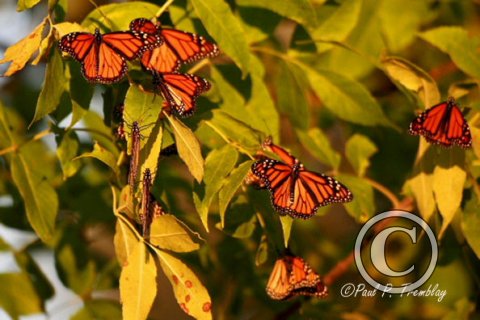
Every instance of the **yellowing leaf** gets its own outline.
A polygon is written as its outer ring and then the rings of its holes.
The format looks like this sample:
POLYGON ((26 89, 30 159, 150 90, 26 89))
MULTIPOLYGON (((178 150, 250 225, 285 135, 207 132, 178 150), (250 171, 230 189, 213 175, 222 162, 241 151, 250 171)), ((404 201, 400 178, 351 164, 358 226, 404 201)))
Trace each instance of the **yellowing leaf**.
POLYGON ((478 49, 480 44, 480 39, 469 35, 466 29, 459 27, 448 27, 440 27, 423 32, 419 35, 421 38, 435 46, 442 51, 450 55, 451 58, 460 69, 466 73, 480 80, 480 58, 478 49))
POLYGON ((37 155, 33 152, 37 149, 31 149, 35 145, 28 144, 12 155, 11 162, 11 170, 13 180, 24 200, 28 220, 38 236, 46 243, 51 242, 55 228, 55 220, 58 210, 58 196, 55 190, 43 174, 44 167, 38 162, 37 155))
POLYGON ((376 213, 375 211, 374 194, 372 186, 367 182, 363 179, 354 176, 346 175, 340 175, 335 178, 345 185, 350 189, 354 196, 352 201, 344 204, 345 207, 350 216, 351 216, 361 223, 365 223, 369 219, 376 213))
POLYGON ((460 206, 463 194, 464 185, 466 180, 466 173, 464 169, 465 155, 465 151, 458 148, 454 148, 450 149, 442 149, 440 155, 437 159, 437 164, 433 173, 433 190, 439 211, 443 218, 442 227, 439 234, 439 238, 443 237, 443 233, 450 223, 460 206))
POLYGON ((113 29, 110 31, 119 30, 128 30, 130 22, 134 19, 141 17, 150 18, 156 17, 157 12, 159 11, 160 7, 154 4, 142 1, 136 1, 134 2, 114 3, 101 6, 90 12, 87 17, 83 20, 82 25, 83 27, 92 31, 96 28, 100 28, 104 29, 106 27, 113 29), (105 20, 107 16, 108 21, 105 20))
POLYGON ((291 234, 291 230, 293 222, 293 218, 287 215, 283 215, 285 216, 280 216, 280 220, 282 228, 283 233, 284 245, 286 249, 288 247, 289 239, 291 234))
POLYGON ((205 164, 205 171, 204 182, 205 186, 204 190, 196 190, 197 197, 201 202, 195 200, 195 205, 205 229, 208 231, 208 211, 215 196, 216 196, 223 185, 225 177, 227 176, 234 167, 238 158, 238 153, 234 148, 229 145, 225 145, 223 148, 214 150, 207 156, 205 164))
POLYGON ((184 161, 193 177, 199 182, 203 179, 204 173, 204 161, 201 152, 200 145, 197 139, 191 130, 185 125, 174 117, 166 115, 171 125, 174 134, 178 152, 181 159, 184 161))
POLYGON ((221 221, 221 228, 224 228, 225 220, 225 212, 229 203, 237 190, 242 184, 247 174, 250 170, 251 164, 252 166, 252 161, 246 161, 238 166, 238 167, 231 171, 230 175, 226 178, 222 188, 219 193, 219 210, 221 221))
POLYGON ((268 9, 281 15, 289 19, 296 21, 304 26, 308 26, 315 27, 317 23, 316 18, 315 9, 310 0, 282 1, 260 0, 240 0, 235 3, 241 6, 252 7, 256 7, 268 9))
POLYGON ((178 303, 185 313, 197 319, 212 319, 212 312, 211 314, 212 304, 211 299, 206 289, 191 269, 178 259, 167 253, 161 250, 155 250, 155 252, 159 258, 161 266, 172 286, 178 303))
POLYGON ((120 170, 118 166, 115 158, 113 154, 101 146, 97 143, 96 144, 95 142, 93 151, 85 153, 73 159, 74 160, 80 159, 83 158, 95 158, 99 160, 105 164, 112 169, 115 175, 115 176, 119 177, 119 174, 120 170))
POLYGON ((428 221, 435 209, 435 200, 433 194, 433 181, 434 159, 435 157, 433 148, 427 146, 428 143, 422 138, 420 141, 419 152, 417 158, 418 160, 416 164, 411 178, 406 182, 404 186, 415 198, 417 207, 423 219, 428 221))
POLYGON ((296 130, 296 132, 301 142, 312 155, 319 161, 325 164, 331 166, 334 170, 338 169, 341 161, 341 157, 339 153, 333 149, 329 140, 327 136, 318 128, 312 128, 307 131, 296 130))
POLYGON ((42 34, 44 29, 47 24, 47 19, 44 19, 34 30, 32 33, 12 46, 6 50, 4 58, 0 60, 0 64, 3 64, 7 62, 12 62, 11 64, 3 76, 10 76, 23 69, 35 52, 39 49, 42 38, 42 34))
POLYGON ((142 320, 147 318, 157 293, 156 276, 157 278, 157 269, 154 258, 146 247, 143 242, 138 242, 133 251, 127 258, 128 264, 122 268, 120 279, 120 291, 122 306, 123 319, 135 319, 142 320))
POLYGON ((184 224, 174 216, 169 214, 166 214, 159 217, 155 217, 152 222, 150 232, 150 243, 155 246, 159 247, 161 249, 177 252, 190 252, 199 249, 199 245, 193 241, 190 235, 193 232, 184 224))
POLYGON ((0 305, 12 318, 17 319, 22 315, 29 315, 44 312, 41 300, 33 285, 32 280, 27 273, 22 272, 20 273, 0 273, 0 282, 2 285, 2 290, 0 290, 0 305))
MULTIPOLYGON (((122 267, 126 266, 128 263, 128 257, 132 255, 134 248, 139 244, 140 240, 135 234, 132 229, 132 225, 126 224, 122 219, 118 219, 116 225, 116 229, 114 239, 114 243, 116 255, 122 267)), ((129 192, 125 192, 125 195, 130 194, 130 190, 126 190, 129 192)), ((124 193, 122 191, 122 196, 124 193)))
POLYGON ((37 103, 34 116, 31 123, 33 123, 41 119, 46 115, 57 109, 60 104, 62 96, 65 92, 67 80, 64 73, 63 62, 59 53, 58 50, 54 50, 45 72, 45 78, 37 103))
POLYGON ((19 11, 20 12, 33 7, 38 4, 41 0, 18 0, 17 5, 17 11, 19 11))
POLYGON ((88 30, 84 28, 82 28, 82 26, 77 23, 65 22, 61 22, 63 23, 56 24, 51 27, 56 30, 58 34, 59 39, 65 35, 69 33, 76 32, 88 32, 88 30))
POLYGON ((478 198, 474 196, 467 203, 463 211, 461 225, 466 239, 469 245, 472 249, 478 258, 480 258, 480 235, 478 231, 480 227, 480 212, 478 209, 480 205, 478 198))
POLYGON ((438 103, 441 97, 437 86, 435 82, 428 73, 421 69, 417 66, 406 60, 398 57, 387 57, 382 59, 382 63, 388 76, 395 82, 399 83, 407 89, 416 93, 422 101, 426 107, 428 107, 438 103))
POLYGON ((365 172, 370 164, 370 157, 379 150, 377 148, 367 137, 359 134, 355 134, 347 141, 345 149, 346 155, 350 163, 351 163, 358 175, 360 177, 364 176, 365 172))

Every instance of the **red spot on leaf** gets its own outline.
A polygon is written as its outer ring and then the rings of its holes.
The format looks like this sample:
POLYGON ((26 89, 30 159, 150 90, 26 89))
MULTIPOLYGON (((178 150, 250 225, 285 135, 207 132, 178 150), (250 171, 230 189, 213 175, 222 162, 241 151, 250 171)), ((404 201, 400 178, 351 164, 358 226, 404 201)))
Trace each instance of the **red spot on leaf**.
POLYGON ((188 281, 185 281, 185 285, 187 288, 191 288, 193 285, 191 281, 190 280, 186 280, 188 281))
POLYGON ((207 302, 203 304, 202 309, 205 312, 209 312, 211 309, 211 302, 207 302))
POLYGON ((175 284, 177 285, 179 282, 179 280, 177 276, 173 275, 172 278, 175 284))
POLYGON ((190 295, 186 295, 185 300, 186 304, 187 303, 189 302, 191 298, 190 295))
POLYGON ((189 314, 189 311, 185 304, 186 303, 181 303, 180 306, 185 313, 188 314, 189 314))

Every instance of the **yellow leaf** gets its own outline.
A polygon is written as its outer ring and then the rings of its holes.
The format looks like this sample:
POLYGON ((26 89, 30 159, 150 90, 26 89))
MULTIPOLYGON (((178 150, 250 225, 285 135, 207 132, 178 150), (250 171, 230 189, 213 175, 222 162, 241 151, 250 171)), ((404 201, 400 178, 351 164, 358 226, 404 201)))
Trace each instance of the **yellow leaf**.
POLYGON ((206 289, 191 269, 178 259, 163 251, 159 250, 155 250, 155 252, 159 257, 161 266, 167 277, 173 287, 175 296, 178 303, 185 313, 197 319, 212 319, 211 308, 211 299, 206 289))
POLYGON ((169 214, 167 214, 153 219, 151 227, 150 238, 151 244, 159 247, 159 248, 176 252, 190 252, 199 249, 199 245, 192 240, 189 233, 193 233, 183 223, 174 216, 169 214))
POLYGON ((463 195, 463 191, 466 178, 466 173, 464 169, 465 155, 465 151, 458 148, 446 150, 442 149, 437 161, 437 165, 433 173, 433 190, 438 208, 443 218, 442 227, 439 234, 439 238, 441 238, 444 232, 452 220, 460 206, 463 195))
POLYGON ((139 320, 146 319, 152 306, 157 293, 156 279, 157 275, 157 271, 155 261, 153 257, 145 246, 143 242, 138 242, 134 248, 130 256, 128 256, 128 264, 123 267, 120 279, 120 292, 122 304, 123 319, 134 319, 139 320))
POLYGON ((88 30, 87 30, 80 25, 76 23, 66 22, 61 22, 63 23, 56 24, 51 27, 56 30, 59 39, 65 35, 72 32, 88 32, 88 30))
POLYGON ((15 44, 6 50, 4 58, 0 61, 0 65, 8 62, 12 62, 11 64, 3 76, 10 76, 23 69, 26 64, 37 50, 39 50, 43 32, 45 27, 47 23, 47 19, 44 19, 35 29, 32 33, 15 44))

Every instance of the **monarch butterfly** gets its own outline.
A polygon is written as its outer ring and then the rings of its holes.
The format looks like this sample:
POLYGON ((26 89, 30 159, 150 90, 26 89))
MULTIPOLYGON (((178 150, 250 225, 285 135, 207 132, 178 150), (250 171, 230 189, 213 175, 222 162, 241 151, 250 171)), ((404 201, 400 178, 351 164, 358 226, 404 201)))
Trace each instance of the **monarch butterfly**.
POLYGON ((131 156, 129 168, 128 183, 130 187, 133 195, 136 180, 138 173, 138 167, 140 156, 140 141, 141 137, 139 125, 137 121, 132 122, 131 137, 131 156))
POLYGON ((143 188, 142 193, 142 199, 139 217, 142 224, 142 234, 145 239, 148 239, 150 236, 150 228, 153 218, 155 218, 165 214, 165 212, 162 207, 155 199, 151 192, 152 180, 152 176, 150 168, 145 168, 142 184, 143 188))
POLYGON ((152 178, 150 169, 146 168, 144 172, 143 180, 143 184, 141 208, 139 216, 142 223, 142 233, 145 239, 149 237, 150 229, 150 225, 152 221, 152 214, 151 210, 152 200, 151 192, 152 178))
POLYGON ((448 147, 455 145, 465 148, 471 147, 472 141, 470 129, 462 113, 453 97, 449 97, 447 101, 441 103, 434 106, 423 112, 414 120, 410 123, 409 133, 413 135, 423 135, 428 142, 448 147))
POLYGON ((336 202, 348 202, 353 199, 353 195, 349 189, 335 179, 324 174, 314 172, 306 170, 302 163, 281 147, 274 145, 271 138, 267 138, 263 144, 263 148, 274 153, 283 161, 278 161, 267 157, 263 157, 252 164, 251 170, 254 176, 258 177, 260 182, 256 185, 267 188, 270 191, 272 204, 276 210, 282 214, 288 214, 293 217, 306 219, 312 217, 318 208, 336 202))
POLYGON ((210 83, 204 79, 194 75, 177 73, 166 73, 162 74, 154 72, 153 83, 155 90, 160 91, 164 97, 166 105, 181 117, 186 117, 192 114, 195 110, 197 97, 202 93, 210 89, 210 83))
POLYGON ((159 23, 155 24, 149 20, 142 18, 131 21, 130 30, 153 35, 160 34, 163 41, 162 45, 144 52, 141 58, 141 63, 147 70, 164 73, 169 72, 175 72, 179 70, 181 64, 193 62, 205 58, 217 56, 219 52, 218 47, 214 44, 207 41, 201 36, 195 34, 173 29, 162 28, 159 23))
POLYGON ((126 60, 131 60, 137 57, 145 51, 160 45, 162 40, 160 36, 135 30, 101 34, 98 27, 93 34, 85 32, 78 32, 70 33, 62 37, 59 44, 60 50, 69 54, 75 59, 81 63, 81 70, 83 75, 88 81, 109 84, 119 81, 125 74, 127 70, 126 60))
POLYGON ((301 258, 296 256, 286 255, 276 261, 267 283, 266 290, 267 294, 273 299, 278 300, 282 300, 290 298, 297 295, 304 295, 322 298, 328 296, 328 289, 321 280, 319 275, 301 258))

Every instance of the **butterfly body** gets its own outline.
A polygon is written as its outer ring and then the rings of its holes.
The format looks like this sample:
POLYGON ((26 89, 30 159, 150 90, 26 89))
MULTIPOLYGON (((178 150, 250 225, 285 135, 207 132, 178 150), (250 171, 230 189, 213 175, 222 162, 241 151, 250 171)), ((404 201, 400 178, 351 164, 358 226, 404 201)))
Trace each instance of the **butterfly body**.
POLYGON ((469 148, 472 143, 471 133, 468 124, 464 118, 461 111, 453 98, 449 98, 446 102, 443 102, 432 107, 423 112, 410 124, 409 133, 413 135, 423 135, 428 142, 441 145, 445 147, 450 147, 454 144, 463 148, 469 148))
POLYGON ((259 186, 263 186, 269 190, 271 194, 271 199, 273 207, 281 214, 287 214, 293 217, 306 219, 312 217, 319 207, 338 202, 347 202, 352 200, 353 196, 349 189, 333 178, 324 174, 314 172, 307 170, 301 162, 290 154, 284 149, 267 140, 264 144, 264 148, 276 154, 282 161, 276 160, 266 157, 262 157, 253 164, 251 170, 253 174, 260 181, 259 186))

